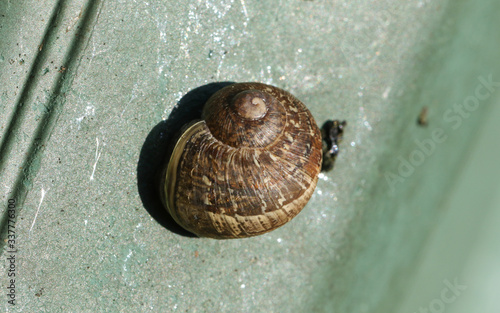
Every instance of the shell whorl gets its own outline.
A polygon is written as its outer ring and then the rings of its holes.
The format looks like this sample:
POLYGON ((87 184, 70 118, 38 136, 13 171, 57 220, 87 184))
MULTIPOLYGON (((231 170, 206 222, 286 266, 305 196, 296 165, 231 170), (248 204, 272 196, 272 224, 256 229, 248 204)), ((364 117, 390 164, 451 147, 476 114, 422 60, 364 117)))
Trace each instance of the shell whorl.
POLYGON ((274 87, 262 84, 252 83, 241 83, 231 85, 224 88, 224 92, 218 92, 208 100, 203 110, 202 119, 206 121, 208 127, 215 138, 228 145, 234 147, 248 147, 263 148, 274 142, 282 132, 287 119, 286 109, 280 100, 278 90, 274 87))
POLYGON ((218 238, 237 238, 255 236, 272 230, 286 223, 301 211, 311 196, 315 188, 322 158, 320 132, 313 118, 305 106, 289 93, 272 86, 256 83, 242 83, 228 86, 217 92, 206 104, 203 113, 203 120, 188 128, 177 143, 167 168, 164 189, 168 209, 173 218, 183 227, 199 236, 218 238))

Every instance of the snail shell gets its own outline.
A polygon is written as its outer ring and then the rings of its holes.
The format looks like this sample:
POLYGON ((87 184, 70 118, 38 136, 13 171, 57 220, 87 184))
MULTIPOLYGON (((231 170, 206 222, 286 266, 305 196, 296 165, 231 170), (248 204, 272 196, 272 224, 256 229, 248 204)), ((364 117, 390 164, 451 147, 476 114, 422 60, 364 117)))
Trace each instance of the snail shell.
POLYGON ((176 222, 187 230, 201 237, 224 238, 240 238, 260 235, 283 225, 299 213, 311 197, 316 185, 322 161, 322 147, 321 134, 314 119, 304 104, 289 93, 276 87, 259 83, 238 83, 227 86, 215 93, 204 106, 202 118, 187 125, 177 141, 162 176, 161 195, 165 206, 176 222))

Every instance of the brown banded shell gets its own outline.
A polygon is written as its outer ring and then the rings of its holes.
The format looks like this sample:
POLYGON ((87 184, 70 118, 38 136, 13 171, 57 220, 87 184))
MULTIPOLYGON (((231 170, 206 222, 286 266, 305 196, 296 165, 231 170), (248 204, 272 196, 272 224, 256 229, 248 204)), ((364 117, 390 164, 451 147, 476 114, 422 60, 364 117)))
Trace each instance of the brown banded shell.
POLYGON ((314 119, 304 104, 287 92, 275 87, 259 83, 239 83, 230 85, 218 91, 205 104, 201 120, 189 125, 177 140, 164 174, 161 193, 165 206, 177 223, 187 230, 201 237, 224 238, 240 238, 260 235, 281 226, 298 214, 309 200, 315 188, 322 161, 322 145, 320 132, 314 119))

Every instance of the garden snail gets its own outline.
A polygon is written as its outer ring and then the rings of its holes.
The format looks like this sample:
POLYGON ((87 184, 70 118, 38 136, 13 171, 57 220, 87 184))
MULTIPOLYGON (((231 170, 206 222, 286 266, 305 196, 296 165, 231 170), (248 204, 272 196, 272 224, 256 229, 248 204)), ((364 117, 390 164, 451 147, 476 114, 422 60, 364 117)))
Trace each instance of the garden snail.
POLYGON ((316 186, 322 162, 322 141, 320 131, 314 119, 304 104, 289 93, 276 87, 259 83, 237 83, 225 87, 214 94, 203 107, 202 120, 196 120, 185 126, 177 139, 161 177, 160 194, 164 205, 175 221, 186 230, 199 236, 221 239, 250 237, 266 233, 283 225, 299 213, 311 197, 316 186))

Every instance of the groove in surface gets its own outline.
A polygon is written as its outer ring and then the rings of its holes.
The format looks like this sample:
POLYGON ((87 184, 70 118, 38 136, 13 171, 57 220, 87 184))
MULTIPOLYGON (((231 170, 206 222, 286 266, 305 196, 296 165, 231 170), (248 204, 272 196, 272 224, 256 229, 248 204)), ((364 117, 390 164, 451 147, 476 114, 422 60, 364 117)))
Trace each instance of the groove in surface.
MULTIPOLYGON (((15 216, 16 222, 25 199, 30 185, 38 169, 32 164, 39 159, 44 145, 48 140, 53 129, 65 100, 65 93, 71 86, 78 66, 81 54, 92 34, 92 26, 98 18, 101 0, 88 0, 82 10, 82 15, 78 23, 77 30, 72 39, 62 64, 67 68, 57 75, 48 100, 45 105, 46 110, 39 121, 24 121, 24 117, 40 80, 42 66, 50 53, 50 46, 60 29, 68 4, 68 0, 59 0, 55 6, 51 17, 47 25, 46 30, 41 41, 45 47, 39 51, 34 61, 20 95, 0 147, 0 171, 4 176, 3 170, 7 161, 13 143, 22 131, 22 126, 28 123, 37 123, 36 129, 33 133, 30 144, 26 147, 25 157, 16 178, 8 198, 15 199, 18 206, 18 212, 15 216)), ((8 221, 8 211, 4 211, 0 221, 0 232, 1 238, 6 238, 8 221)), ((0 240, 0 248, 4 248, 6 241, 0 240)))

